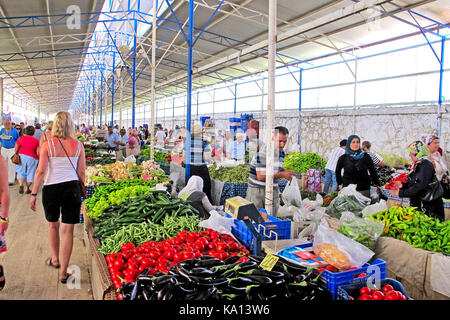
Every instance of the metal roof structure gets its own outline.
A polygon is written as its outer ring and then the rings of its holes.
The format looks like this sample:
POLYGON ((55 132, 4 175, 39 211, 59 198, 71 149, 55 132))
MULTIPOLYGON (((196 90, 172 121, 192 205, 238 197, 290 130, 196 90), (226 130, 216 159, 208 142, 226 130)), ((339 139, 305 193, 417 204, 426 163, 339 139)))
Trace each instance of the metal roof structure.
MULTIPOLYGON (((72 109, 76 116, 83 114, 96 115, 99 108, 105 112, 105 104, 110 110, 117 102, 117 93, 123 84, 123 101, 126 106, 134 105, 150 100, 152 60, 151 56, 153 25, 152 4, 157 8, 155 57, 155 89, 156 99, 187 91, 188 69, 192 70, 192 89, 234 80, 266 70, 268 65, 268 0, 168 0, 151 1, 137 0, 93 0, 77 1, 55 0, 0 0, 0 75, 6 87, 39 106, 41 112, 48 113, 72 109), (189 47, 192 48, 192 69, 188 62, 189 47), (190 17, 193 24, 192 34, 188 29, 190 17), (190 1, 193 5, 193 16, 189 15, 190 1), (193 42, 188 45, 190 34, 193 42)), ((277 15, 277 66, 291 66, 296 69, 314 65, 314 58, 335 54, 343 59, 351 57, 354 50, 376 42, 384 41, 407 34, 422 33, 429 41, 446 38, 450 33, 447 25, 450 21, 450 2, 443 0, 278 0, 277 15), (379 21, 388 32, 368 32, 367 25, 379 21)), ((434 52, 439 61, 440 51, 434 52)))

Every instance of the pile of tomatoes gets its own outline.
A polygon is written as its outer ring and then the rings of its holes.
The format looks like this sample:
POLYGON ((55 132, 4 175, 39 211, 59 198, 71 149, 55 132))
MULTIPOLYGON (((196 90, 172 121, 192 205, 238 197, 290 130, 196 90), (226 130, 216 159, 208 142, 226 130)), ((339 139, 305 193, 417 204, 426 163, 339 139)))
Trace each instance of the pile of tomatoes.
MULTIPOLYGON (((399 291, 394 290, 394 289, 391 285, 387 284, 380 289, 379 291, 377 288, 362 287, 360 290, 360 296, 357 300, 407 300, 407 299, 403 293, 399 291)), ((354 298, 350 296, 350 300, 354 300, 354 298)))
POLYGON ((122 280, 127 283, 135 282, 138 275, 146 269, 149 269, 149 274, 152 275, 159 271, 167 274, 171 267, 179 262, 199 257, 203 255, 208 255, 223 260, 232 256, 240 256, 243 262, 250 253, 244 246, 239 244, 229 235, 225 234, 221 234, 211 229, 207 229, 198 233, 194 232, 180 231, 176 237, 167 239, 160 242, 153 241, 145 242, 140 246, 136 247, 133 243, 129 243, 122 245, 120 252, 107 255, 106 258, 112 281, 117 289, 122 287, 122 280))

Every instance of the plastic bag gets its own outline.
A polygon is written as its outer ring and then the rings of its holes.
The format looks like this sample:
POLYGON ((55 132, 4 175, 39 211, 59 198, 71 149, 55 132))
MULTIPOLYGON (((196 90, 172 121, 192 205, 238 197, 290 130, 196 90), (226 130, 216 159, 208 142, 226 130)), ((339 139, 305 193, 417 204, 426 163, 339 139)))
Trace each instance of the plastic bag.
POLYGON ((171 195, 175 197, 177 196, 177 191, 176 191, 178 179, 179 179, 180 173, 178 172, 171 172, 169 176, 169 180, 172 182, 172 186, 171 195))
POLYGON ((287 205, 292 205, 296 207, 301 207, 302 203, 302 200, 300 190, 297 182, 297 178, 294 176, 291 180, 286 186, 282 194, 282 199, 286 206, 287 205))
POLYGON ((213 209, 210 213, 210 217, 207 219, 200 222, 199 225, 200 227, 212 229, 220 233, 224 234, 228 234, 234 237, 231 232, 231 228, 234 226, 234 219, 223 216, 213 209))
POLYGON ((133 162, 131 163, 136 163, 136 159, 134 155, 131 155, 129 156, 124 159, 124 163, 128 163, 133 162))
POLYGON ((303 242, 313 242, 314 236, 320 224, 325 224, 323 225, 329 226, 329 225, 325 218, 322 217, 320 220, 312 220, 310 224, 306 227, 299 233, 297 238, 303 242))
POLYGON ((356 185, 349 185, 341 190, 336 198, 332 200, 326 211, 328 215, 340 218, 342 213, 342 212, 349 211, 360 217, 362 216, 362 210, 366 207, 371 204, 371 199, 364 196, 356 190, 356 185))
POLYGON ((347 270, 352 267, 360 268, 367 262, 368 262, 375 253, 363 245, 345 236, 323 224, 320 224, 314 236, 313 248, 316 255, 317 255, 327 262, 340 270, 347 270))
POLYGON ((388 210, 388 208, 385 200, 380 200, 380 202, 368 206, 362 210, 362 215, 363 217, 367 217, 372 215, 381 211, 388 210))
POLYGON ((383 232, 385 226, 384 222, 372 220, 372 219, 354 217, 356 216, 350 212, 344 212, 340 218, 338 232, 339 232, 347 237, 356 241, 362 244, 368 248, 374 251, 376 244, 376 240, 380 237, 383 232))

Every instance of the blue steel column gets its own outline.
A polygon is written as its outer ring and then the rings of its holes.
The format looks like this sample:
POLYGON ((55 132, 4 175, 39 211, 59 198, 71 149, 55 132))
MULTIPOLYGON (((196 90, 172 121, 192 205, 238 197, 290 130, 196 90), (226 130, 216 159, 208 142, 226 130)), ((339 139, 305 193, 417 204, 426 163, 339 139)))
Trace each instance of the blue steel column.
POLYGON ((197 91, 197 98, 196 96, 197 100, 196 102, 197 104, 197 118, 199 114, 199 91, 197 91))
POLYGON ((114 102, 115 84, 115 51, 113 54, 112 74, 112 78, 111 97, 111 126, 115 125, 114 124, 114 102))
POLYGON ((437 136, 441 135, 440 134, 441 128, 441 122, 440 118, 441 116, 442 96, 443 80, 444 60, 444 50, 445 38, 441 38, 441 55, 440 64, 439 83, 439 96, 438 101, 439 115, 437 119, 437 136))
MULTIPOLYGON (((93 120, 92 118, 93 122, 93 126, 95 126, 95 104, 96 102, 93 98, 92 104, 93 103, 92 112, 93 120)), ((94 76, 93 81, 92 92, 95 93, 95 78, 94 76)))
POLYGON ((186 166, 185 177, 186 177, 185 181, 186 185, 190 176, 191 152, 191 111, 192 79, 193 49, 193 30, 194 20, 194 0, 189 0, 189 24, 188 47, 188 65, 187 90, 187 104, 186 137, 186 147, 185 162, 186 166))
POLYGON ((88 129, 90 125, 90 114, 91 98, 91 93, 89 89, 88 91, 88 95, 89 93, 88 100, 88 107, 87 114, 88 118, 87 123, 88 129))
POLYGON ((302 77, 303 69, 300 69, 299 74, 299 121, 298 134, 298 138, 299 152, 301 152, 301 146, 300 142, 301 132, 301 118, 302 100, 302 77))
POLYGON ((102 126, 102 108, 103 92, 103 74, 101 74, 101 78, 100 93, 100 114, 99 125, 102 126))
POLYGON ((234 114, 236 114, 237 104, 237 83, 235 83, 234 98, 234 114))
POLYGON ((133 69, 132 90, 132 128, 136 127, 135 126, 135 103, 136 83, 136 47, 137 43, 136 40, 137 24, 137 20, 135 20, 134 23, 134 32, 135 30, 133 37, 133 69))

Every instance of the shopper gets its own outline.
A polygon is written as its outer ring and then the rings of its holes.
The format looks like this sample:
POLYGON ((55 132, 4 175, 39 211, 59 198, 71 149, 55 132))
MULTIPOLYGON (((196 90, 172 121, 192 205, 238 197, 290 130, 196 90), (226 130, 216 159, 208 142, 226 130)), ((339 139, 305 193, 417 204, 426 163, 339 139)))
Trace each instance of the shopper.
POLYGON ((19 137, 22 137, 23 135, 23 131, 22 127, 18 124, 16 124, 15 128, 18 132, 19 133, 19 137))
POLYGON ((155 135, 155 140, 156 146, 163 148, 164 148, 166 136, 164 131, 163 131, 162 127, 158 127, 158 129, 155 135))
MULTIPOLYGON (((10 192, 9 194, 8 179, 8 171, 6 161, 0 156, 0 197, 1 201, 0 224, 0 234, 5 236, 8 228, 9 222, 10 192)), ((0 291, 2 291, 5 286, 6 282, 4 268, 0 263, 0 291)))
POLYGON ((104 141, 106 135, 106 131, 103 126, 99 125, 96 132, 96 136, 97 140, 101 142, 104 141))
POLYGON ((337 190, 338 186, 336 179, 336 171, 335 173, 337 163, 339 158, 345 153, 346 143, 347 145, 347 138, 340 141, 339 147, 334 148, 330 154, 325 168, 325 177, 324 188, 323 192, 328 194, 330 185, 331 185, 331 193, 337 190))
POLYGON ((239 162, 243 164, 245 161, 245 134, 240 132, 236 134, 236 139, 233 143, 229 154, 227 154, 227 158, 230 158, 239 162))
MULTIPOLYGON (((264 208, 265 204, 266 172, 266 150, 262 148, 257 150, 254 156, 250 162, 250 170, 248 182, 247 196, 246 199, 255 204, 256 208, 264 208)), ((284 155, 284 148, 288 139, 289 132, 287 128, 280 126, 275 128, 274 147, 274 154, 273 199, 273 215, 277 216, 279 204, 279 188, 278 183, 280 179, 285 179, 289 181, 295 176, 295 172, 283 169, 284 155)))
POLYGON ((383 161, 385 160, 380 156, 372 152, 371 151, 371 143, 368 141, 363 141, 362 144, 362 150, 370 156, 372 160, 375 167, 379 166, 380 167, 384 167, 385 165, 383 161))
POLYGON ((430 154, 425 144, 421 141, 415 141, 408 146, 408 150, 413 163, 410 173, 408 175, 407 182, 404 184, 397 182, 394 189, 390 190, 391 195, 403 198, 410 198, 410 206, 417 207, 420 211, 424 210, 427 215, 433 216, 444 222, 445 217, 442 196, 432 201, 424 201, 420 199, 426 193, 429 184, 433 179, 436 173, 433 163, 429 160, 430 154))
POLYGON ((126 149, 126 157, 133 155, 136 157, 140 154, 140 139, 139 139, 137 131, 134 129, 130 131, 132 132, 131 133, 127 142, 126 149))
POLYGON ((378 187, 380 184, 372 160, 369 155, 363 152, 360 147, 360 138, 356 135, 351 135, 347 140, 345 152, 338 160, 336 167, 336 179, 340 189, 354 183, 356 186, 356 190, 366 197, 370 198, 370 191, 371 181, 378 187), (342 174, 342 169, 345 172, 342 174))
POLYGON ((120 139, 118 134, 113 131, 113 126, 108 126, 108 132, 105 136, 105 140, 108 145, 108 149, 109 151, 112 150, 117 151, 118 149, 118 142, 120 142, 120 139))
POLYGON ((227 159, 229 154, 230 156, 231 154, 232 148, 234 141, 233 136, 232 138, 231 132, 227 130, 225 133, 224 143, 223 146, 224 155, 227 159))
POLYGON ((191 176, 185 188, 182 189, 177 197, 185 200, 190 201, 192 206, 199 211, 200 218, 204 219, 208 219, 211 211, 219 209, 218 207, 212 205, 208 199, 207 195, 203 191, 203 187, 204 183, 202 178, 194 175, 195 176, 191 176))
POLYGON ((433 164, 435 169, 437 179, 441 182, 444 192, 443 198, 448 199, 450 198, 450 189, 449 182, 450 184, 449 172, 446 164, 444 159, 443 159, 441 154, 438 150, 440 149, 440 144, 439 137, 434 135, 430 135, 422 138, 422 140, 425 144, 430 154, 428 158, 433 164))
POLYGON ((49 121, 46 126, 46 131, 41 135, 40 142, 40 146, 45 142, 52 138, 52 133, 53 121, 49 121))
POLYGON ((41 124, 37 123, 35 125, 35 132, 33 136, 35 138, 39 141, 41 136, 44 132, 41 128, 41 124))
POLYGON ((48 225, 48 234, 51 252, 51 257, 47 258, 45 262, 48 266, 59 269, 59 278, 62 283, 66 283, 69 276, 67 272, 73 246, 73 237, 74 225, 80 222, 81 194, 79 181, 85 181, 85 154, 83 144, 74 138, 74 131, 75 127, 69 112, 58 112, 54 120, 51 139, 43 144, 39 156, 39 163, 36 173, 30 200, 30 208, 36 212, 36 198, 40 185, 44 180, 44 186, 42 190, 42 201, 48 225))
POLYGON ((116 159, 119 161, 123 161, 123 160, 126 156, 126 150, 127 144, 129 137, 126 133, 126 131, 123 127, 120 131, 118 145, 119 146, 117 151, 116 152, 116 159))
POLYGON ((25 193, 27 194, 31 193, 30 187, 33 182, 35 173, 38 163, 38 156, 39 140, 34 137, 35 129, 33 126, 27 126, 25 129, 25 134, 17 140, 15 148, 15 152, 20 155, 21 164, 16 166, 17 177, 19 185, 19 194, 24 194, 24 180, 26 180, 26 185, 25 193))
POLYGON ((120 132, 119 126, 117 123, 114 127, 113 131, 115 131, 113 132, 119 134, 120 132))
POLYGON ((191 139, 190 152, 191 156, 190 167, 190 173, 189 178, 195 175, 200 176, 204 182, 203 187, 203 191, 207 196, 210 202, 212 202, 211 191, 211 180, 208 169, 207 164, 211 159, 211 147, 209 143, 205 141, 203 134, 203 130, 200 124, 195 124, 191 131, 191 139))
POLYGON ((15 145, 17 140, 20 136, 18 130, 11 126, 11 120, 7 119, 4 122, 4 127, 0 131, 1 154, 5 161, 7 165, 8 171, 8 179, 9 185, 13 185, 15 181, 15 164, 11 162, 11 158, 15 153, 15 145))

